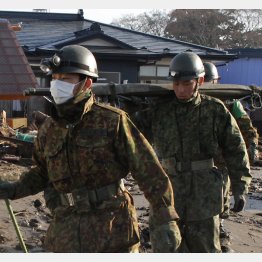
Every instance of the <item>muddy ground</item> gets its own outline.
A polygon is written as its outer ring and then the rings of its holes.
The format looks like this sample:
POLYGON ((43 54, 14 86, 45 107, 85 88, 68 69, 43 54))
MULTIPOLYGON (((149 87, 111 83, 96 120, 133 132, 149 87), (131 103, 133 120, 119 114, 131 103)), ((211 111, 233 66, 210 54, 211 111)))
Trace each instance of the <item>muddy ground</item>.
MULTIPOLYGON (((244 211, 237 214, 231 213, 230 218, 225 220, 225 228, 230 232, 231 238, 231 248, 238 253, 262 253, 262 167, 258 166, 252 166, 252 173, 253 177, 247 204, 244 211)), ((46 208, 42 193, 14 201, 10 201, 27 248, 29 253, 34 253, 45 252, 43 248, 43 242, 45 233, 52 218, 48 209, 46 208)), ((141 232, 141 252, 146 253, 151 253, 151 246, 149 241, 148 220, 148 204, 132 177, 126 177, 125 184, 134 197, 135 202, 139 219, 139 224, 141 232)), ((0 253, 20 253, 24 252, 21 248, 13 225, 6 207, 5 201, 0 200, 0 253)), ((0 160, 0 172, 2 180, 14 181, 18 179, 21 173, 29 168, 30 161, 22 158, 20 161, 14 162, 0 160)))

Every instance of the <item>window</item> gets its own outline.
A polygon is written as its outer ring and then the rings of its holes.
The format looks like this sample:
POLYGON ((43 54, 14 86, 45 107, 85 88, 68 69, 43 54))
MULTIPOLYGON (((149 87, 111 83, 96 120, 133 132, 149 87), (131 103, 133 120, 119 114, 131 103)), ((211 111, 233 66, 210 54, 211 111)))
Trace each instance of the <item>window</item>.
POLYGON ((121 73, 119 72, 99 72, 99 75, 98 82, 103 83, 108 83, 112 82, 118 84, 120 84, 121 78, 121 73))
POLYGON ((142 83, 164 83, 169 80, 167 79, 169 71, 169 66, 165 65, 152 65, 148 66, 141 66, 140 68, 139 81, 142 83))

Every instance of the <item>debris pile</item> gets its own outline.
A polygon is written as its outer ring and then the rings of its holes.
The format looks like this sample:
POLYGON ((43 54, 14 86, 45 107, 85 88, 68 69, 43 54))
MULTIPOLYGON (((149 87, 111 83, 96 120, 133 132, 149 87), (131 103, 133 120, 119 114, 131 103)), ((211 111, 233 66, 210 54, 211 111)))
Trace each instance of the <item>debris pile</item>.
POLYGON ((32 155, 33 143, 37 135, 38 129, 44 120, 48 116, 42 113, 37 111, 33 113, 33 118, 32 123, 28 126, 21 126, 15 129, 9 126, 6 117, 5 111, 2 111, 0 119, 0 159, 6 161, 15 162, 19 161, 24 158, 31 158, 32 155))

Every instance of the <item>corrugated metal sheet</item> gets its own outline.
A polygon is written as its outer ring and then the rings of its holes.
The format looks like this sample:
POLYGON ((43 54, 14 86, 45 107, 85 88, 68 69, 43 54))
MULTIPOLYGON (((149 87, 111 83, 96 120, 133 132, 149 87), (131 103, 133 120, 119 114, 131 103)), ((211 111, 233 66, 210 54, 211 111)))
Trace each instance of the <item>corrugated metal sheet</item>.
POLYGON ((243 85, 254 85, 261 86, 262 88, 262 58, 250 58, 246 57, 244 58, 240 58, 230 62, 226 65, 224 66, 218 67, 218 71, 221 78, 220 83, 240 84, 243 85))
POLYGON ((23 95, 23 90, 30 87, 38 87, 38 83, 25 55, 16 38, 16 33, 12 29, 10 24, 8 20, 4 19, 0 19, 0 99, 4 100, 8 100, 25 99, 23 95))

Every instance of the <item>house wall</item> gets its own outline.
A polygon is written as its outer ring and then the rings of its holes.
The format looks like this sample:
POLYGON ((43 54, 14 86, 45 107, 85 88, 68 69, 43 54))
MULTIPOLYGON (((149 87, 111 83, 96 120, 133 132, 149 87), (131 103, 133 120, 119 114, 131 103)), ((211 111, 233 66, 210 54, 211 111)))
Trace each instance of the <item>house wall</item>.
POLYGON ((103 60, 103 62, 100 62, 99 60, 97 61, 98 67, 98 73, 99 71, 108 72, 120 72, 121 74, 120 79, 120 83, 123 83, 123 80, 128 80, 128 83, 137 83, 138 81, 138 70, 139 66, 137 62, 135 61, 119 61, 103 60))
POLYGON ((225 84, 231 84, 252 85, 262 86, 262 58, 253 58, 243 57, 245 58, 240 58, 230 62, 227 65, 223 66, 219 66, 218 69, 219 74, 221 77, 220 83, 225 84))

